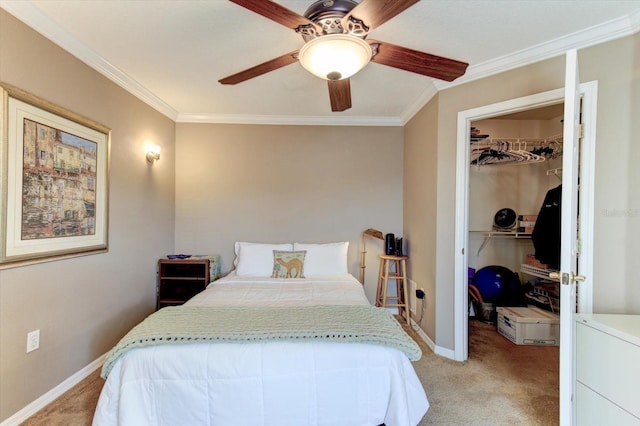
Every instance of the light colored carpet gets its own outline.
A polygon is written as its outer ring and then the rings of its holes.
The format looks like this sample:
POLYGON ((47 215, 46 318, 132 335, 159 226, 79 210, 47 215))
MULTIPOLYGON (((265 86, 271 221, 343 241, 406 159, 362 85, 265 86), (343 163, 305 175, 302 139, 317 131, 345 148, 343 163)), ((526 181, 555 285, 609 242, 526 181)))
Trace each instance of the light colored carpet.
MULTIPOLYGON (((559 353, 557 347, 517 346, 498 334, 494 326, 475 321, 469 321, 470 340, 469 360, 461 364, 433 354, 412 330, 407 330, 422 347, 423 357, 414 366, 426 391, 431 407, 419 425, 558 425, 558 373, 559 353)), ((79 426, 90 425, 103 381, 97 371, 25 422, 22 426, 79 426)))
POLYGON ((414 365, 427 394, 431 406, 420 425, 554 425, 559 424, 559 405, 558 400, 559 378, 559 347, 527 346, 516 345, 497 333, 495 326, 469 320, 469 360, 462 364, 436 355, 422 344, 423 358, 414 365))

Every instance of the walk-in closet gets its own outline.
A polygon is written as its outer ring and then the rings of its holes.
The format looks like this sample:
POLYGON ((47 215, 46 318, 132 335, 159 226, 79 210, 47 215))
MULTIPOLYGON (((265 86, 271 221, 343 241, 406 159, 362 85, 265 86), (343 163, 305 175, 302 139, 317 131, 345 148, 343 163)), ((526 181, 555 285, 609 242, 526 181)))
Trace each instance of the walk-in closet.
MULTIPOLYGON (((559 310, 559 284, 547 277, 550 271, 558 268, 560 251, 559 221, 562 156, 563 104, 559 104, 472 122, 470 146, 469 201, 469 244, 467 254, 469 270, 470 302, 470 314, 477 320, 496 325, 496 333, 501 320, 500 311, 506 316, 506 307, 535 308, 544 310, 545 321, 556 324, 559 333, 559 318, 555 319, 559 310)), ((535 345, 558 346, 551 336, 527 336, 526 319, 521 319, 523 326, 517 330, 518 336, 510 335, 515 351, 519 345, 535 345)), ((507 319, 515 334, 516 326, 512 317, 507 319)), ((469 347, 469 356, 473 357, 473 348, 469 347)), ((506 336, 504 328, 499 331, 506 336)))

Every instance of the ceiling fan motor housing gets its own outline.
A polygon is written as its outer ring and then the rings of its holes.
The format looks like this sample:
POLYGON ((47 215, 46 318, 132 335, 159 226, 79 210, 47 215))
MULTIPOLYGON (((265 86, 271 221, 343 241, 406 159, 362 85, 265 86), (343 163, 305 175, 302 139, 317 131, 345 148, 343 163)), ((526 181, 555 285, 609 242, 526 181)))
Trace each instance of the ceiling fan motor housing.
POLYGON ((305 11, 304 16, 313 22, 321 26, 323 30, 323 34, 310 33, 306 31, 299 31, 305 41, 306 41, 329 34, 341 34, 346 33, 360 37, 364 37, 369 29, 363 23, 352 18, 349 21, 348 28, 344 28, 342 22, 343 17, 359 4, 352 0, 321 0, 315 2, 305 11))

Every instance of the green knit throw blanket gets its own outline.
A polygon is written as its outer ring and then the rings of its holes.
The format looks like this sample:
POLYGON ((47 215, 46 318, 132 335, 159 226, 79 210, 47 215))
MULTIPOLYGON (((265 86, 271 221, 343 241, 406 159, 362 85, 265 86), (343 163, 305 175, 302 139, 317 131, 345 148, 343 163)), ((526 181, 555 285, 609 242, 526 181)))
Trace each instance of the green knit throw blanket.
POLYGON ((410 338, 391 314, 385 309, 367 305, 358 305, 334 306, 321 306, 275 308, 271 307, 196 307, 186 306, 166 307, 152 314, 130 331, 109 353, 102 368, 101 377, 106 378, 119 357, 130 349, 163 344, 207 343, 224 342, 292 341, 298 342, 309 341, 318 341, 377 344, 392 347, 403 351, 411 361, 418 361, 422 354, 418 344, 410 338))

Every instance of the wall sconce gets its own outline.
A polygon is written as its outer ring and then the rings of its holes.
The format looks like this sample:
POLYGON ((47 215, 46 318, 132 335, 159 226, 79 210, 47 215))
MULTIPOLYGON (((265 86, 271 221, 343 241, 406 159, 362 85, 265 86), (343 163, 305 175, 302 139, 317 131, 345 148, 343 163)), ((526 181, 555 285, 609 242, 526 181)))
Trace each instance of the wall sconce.
POLYGON ((160 147, 157 145, 153 145, 151 146, 150 146, 146 154, 146 158, 149 163, 153 164, 154 162, 155 161, 160 159, 160 147))

